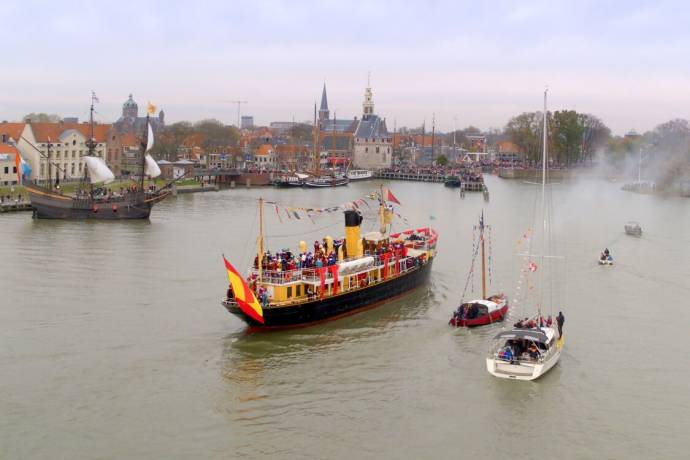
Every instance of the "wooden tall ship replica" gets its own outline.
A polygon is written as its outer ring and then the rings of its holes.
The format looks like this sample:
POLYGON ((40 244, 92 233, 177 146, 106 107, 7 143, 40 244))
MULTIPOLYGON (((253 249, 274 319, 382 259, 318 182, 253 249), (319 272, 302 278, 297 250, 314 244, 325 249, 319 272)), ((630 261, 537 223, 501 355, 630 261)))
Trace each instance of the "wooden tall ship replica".
POLYGON ((141 146, 141 159, 138 183, 122 190, 122 193, 109 191, 105 186, 114 180, 114 175, 101 157, 95 155, 94 122, 93 118, 95 95, 92 94, 90 113, 90 137, 86 144, 88 149, 87 155, 83 157, 85 163, 84 176, 74 195, 64 195, 59 186, 60 166, 53 164, 51 157, 51 143, 47 147, 47 155, 41 154, 48 161, 47 178, 42 184, 34 183, 24 184, 30 197, 34 218, 69 219, 119 220, 128 219, 148 219, 153 206, 171 194, 168 186, 156 190, 154 186, 147 189, 145 185, 145 177, 156 178, 161 172, 155 161, 147 152, 152 148, 154 140, 148 111, 141 146), (52 171, 53 165, 57 169, 54 184, 52 171))
POLYGON ((382 190, 379 199, 380 230, 361 235, 362 214, 356 209, 344 210, 345 234, 343 240, 334 240, 329 237, 324 238, 323 243, 315 242, 314 254, 307 252, 306 242, 300 241, 300 254, 280 253, 273 256, 263 252, 263 200, 259 200, 260 219, 257 256, 247 279, 241 276, 229 262, 225 260, 230 286, 222 303, 229 312, 256 329, 302 326, 355 313, 393 299, 422 285, 427 281, 436 255, 437 232, 431 228, 410 229, 396 234, 388 234, 392 213, 386 206, 382 190))

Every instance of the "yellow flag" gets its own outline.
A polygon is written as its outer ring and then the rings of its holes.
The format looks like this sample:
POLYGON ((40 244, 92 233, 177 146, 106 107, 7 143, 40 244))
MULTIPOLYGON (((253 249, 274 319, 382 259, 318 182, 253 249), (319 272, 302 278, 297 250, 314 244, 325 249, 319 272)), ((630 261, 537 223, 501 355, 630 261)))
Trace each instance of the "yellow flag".
POLYGON ((147 113, 150 114, 154 114, 156 110, 156 106, 154 105, 149 101, 147 105, 147 113))

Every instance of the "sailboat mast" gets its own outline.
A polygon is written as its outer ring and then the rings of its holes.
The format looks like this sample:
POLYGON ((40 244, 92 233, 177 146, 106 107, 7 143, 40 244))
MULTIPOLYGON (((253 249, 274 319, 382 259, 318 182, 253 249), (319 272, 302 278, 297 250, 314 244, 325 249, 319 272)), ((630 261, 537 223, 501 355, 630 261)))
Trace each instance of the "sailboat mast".
POLYGON ((480 239, 482 262, 482 299, 487 299, 486 284, 486 269, 485 248, 484 229, 484 225, 483 212, 480 223, 480 239))
POLYGON ((141 145, 141 160, 140 183, 140 189, 143 193, 144 189, 145 174, 146 154, 146 150, 148 143, 148 129, 150 121, 150 116, 147 112, 145 127, 144 128, 144 139, 141 145))
POLYGON ((263 247, 263 199, 261 196, 259 199, 259 235, 257 240, 258 272, 259 270, 258 278, 259 282, 262 283, 262 269, 263 247))
POLYGON ((47 147, 47 181, 49 190, 52 190, 52 168, 50 154, 50 146, 51 148, 50 140, 48 140, 47 147))
POLYGON ((384 207, 385 199, 383 193, 383 185, 380 185, 380 204, 379 209, 380 231, 381 235, 385 235, 386 231, 385 216, 384 211, 385 205, 384 207))
POLYGON ((544 296, 544 264, 546 252, 547 225, 546 216, 546 203, 545 192, 547 164, 547 99, 548 87, 544 91, 544 102, 543 125, 543 148, 542 171, 542 211, 543 227, 542 248, 541 263, 542 267, 539 271, 540 275, 540 297, 538 309, 539 317, 541 317, 541 312, 544 296))
POLYGON ((92 91, 90 111, 90 135, 89 140, 87 144, 88 150, 88 155, 93 157, 94 149, 94 137, 95 139, 94 130, 94 120, 93 116, 94 110, 94 105, 95 93, 92 91))
MULTIPOLYGON (((94 114, 94 101, 96 97, 94 91, 92 91, 91 99, 90 114, 90 137, 87 144, 88 150, 88 156, 94 156, 95 142, 93 112, 94 114)), ((93 183, 89 182, 89 195, 92 200, 93 198, 93 183)), ((84 169, 84 177, 87 177, 88 168, 86 166, 84 169)))
POLYGON ((316 111, 316 102, 314 105, 314 119, 313 140, 313 144, 314 170, 317 176, 319 175, 320 163, 319 153, 317 148, 318 140, 318 129, 316 111))

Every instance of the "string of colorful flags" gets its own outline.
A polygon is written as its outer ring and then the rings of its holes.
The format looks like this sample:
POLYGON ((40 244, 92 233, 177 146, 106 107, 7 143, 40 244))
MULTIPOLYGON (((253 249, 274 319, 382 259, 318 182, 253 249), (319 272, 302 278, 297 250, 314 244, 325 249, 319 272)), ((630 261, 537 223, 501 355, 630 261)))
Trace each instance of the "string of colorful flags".
MULTIPOLYGON (((263 201, 268 205, 272 205, 281 224, 284 216, 289 220, 293 219, 300 220, 307 217, 314 224, 314 217, 318 217, 325 214, 330 214, 340 212, 347 210, 373 210, 378 205, 379 193, 370 193, 355 200, 337 205, 326 207, 313 207, 293 206, 285 205, 276 201, 263 201), (369 201, 376 202, 373 208, 369 201)), ((401 204, 389 189, 385 189, 384 194, 386 201, 401 204)), ((407 219, 393 210, 394 215, 395 215, 407 224, 407 219)))

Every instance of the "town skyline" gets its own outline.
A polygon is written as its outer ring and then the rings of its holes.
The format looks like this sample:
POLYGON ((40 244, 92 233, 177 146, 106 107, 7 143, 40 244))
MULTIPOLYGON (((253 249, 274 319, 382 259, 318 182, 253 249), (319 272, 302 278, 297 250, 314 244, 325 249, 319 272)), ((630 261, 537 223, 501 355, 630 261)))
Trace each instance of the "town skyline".
POLYGON ((331 4, 266 2, 227 5, 212 2, 197 10, 189 10, 185 4, 152 2, 142 5, 131 2, 95 6, 83 1, 57 5, 29 2, 8 5, 8 16, 16 18, 0 34, 13 51, 5 56, 6 68, 0 80, 7 89, 1 98, 3 119, 18 121, 29 112, 45 112, 87 119, 91 89, 99 96, 97 120, 114 122, 130 92, 142 107, 149 100, 165 110, 168 122, 215 118, 227 124, 236 124, 237 107, 228 100, 246 100, 241 114, 253 116, 257 125, 267 125, 272 121, 310 121, 324 82, 327 86, 330 110, 341 118, 359 118, 369 71, 377 113, 393 126, 417 127, 435 117, 437 130, 446 132, 472 125, 484 130, 503 127, 514 114, 540 110, 543 87, 550 86, 550 110, 571 109, 598 116, 618 135, 633 129, 643 133, 672 118, 690 118, 690 65, 679 57, 690 51, 690 43, 682 33, 690 15, 681 2, 629 2, 625 4, 584 2, 576 9, 564 2, 517 4, 498 2, 490 6, 465 3, 435 2, 420 9, 401 2, 331 4), (18 27, 25 23, 38 24, 28 41, 18 27), (90 56, 98 59, 98 65, 79 65, 90 56), (79 53, 70 52, 69 43, 80 43, 79 53), (191 21, 208 27, 187 27, 191 21), (56 73, 61 78, 45 78, 56 73))

